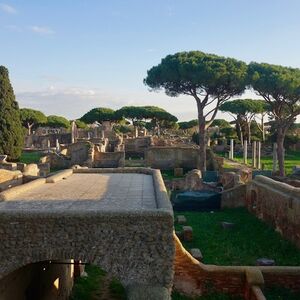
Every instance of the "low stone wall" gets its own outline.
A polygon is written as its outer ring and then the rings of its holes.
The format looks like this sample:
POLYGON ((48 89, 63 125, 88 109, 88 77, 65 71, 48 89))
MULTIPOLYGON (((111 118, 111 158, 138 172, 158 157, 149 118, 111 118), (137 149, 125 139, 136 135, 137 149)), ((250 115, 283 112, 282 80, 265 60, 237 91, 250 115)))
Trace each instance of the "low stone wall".
POLYGON ((95 152, 94 155, 93 167, 98 168, 113 168, 124 167, 125 161, 125 152, 121 151, 117 152, 95 152))
POLYGON ((247 207, 249 211, 255 214, 258 218, 263 220, 272 226, 275 230, 279 232, 286 238, 292 241, 300 248, 300 188, 296 188, 287 184, 276 181, 260 175, 255 177, 255 178, 247 187, 247 207))
POLYGON ((199 169, 199 149, 195 147, 152 147, 145 150, 145 160, 146 166, 153 168, 165 170, 172 169, 180 167, 190 169, 199 169))
POLYGON ((174 289, 189 296, 194 296, 208 294, 212 292, 217 292, 226 293, 243 297, 247 300, 265 300, 260 288, 273 286, 282 287, 286 287, 296 291, 300 290, 300 267, 275 267, 226 266, 205 265, 192 257, 190 253, 185 250, 177 236, 174 234, 176 253, 174 263, 175 272, 174 279, 174 289))
POLYGON ((245 184, 241 184, 237 186, 227 190, 224 190, 221 194, 221 209, 226 208, 246 207, 246 186, 245 184))

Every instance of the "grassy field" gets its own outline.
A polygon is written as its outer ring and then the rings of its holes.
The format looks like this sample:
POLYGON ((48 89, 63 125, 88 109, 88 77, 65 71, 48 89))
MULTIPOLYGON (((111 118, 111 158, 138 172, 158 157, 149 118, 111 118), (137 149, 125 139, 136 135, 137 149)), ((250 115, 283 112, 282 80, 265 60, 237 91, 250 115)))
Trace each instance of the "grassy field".
POLYGON ((40 158, 43 156, 44 156, 44 154, 40 152, 24 152, 21 154, 20 161, 22 163, 24 163, 28 164, 33 163, 38 163, 40 158))
MULTIPOLYGON (((277 265, 282 265, 293 266, 300 265, 300 250, 290 242, 284 239, 270 227, 242 208, 230 209, 212 213, 208 212, 185 212, 175 213, 175 215, 182 214, 186 216, 188 225, 192 226, 193 230, 193 241, 183 243, 187 249, 194 248, 199 248, 204 256, 203 262, 207 264, 230 265, 255 265, 257 259, 264 257, 274 259, 277 265), (222 221, 233 222, 235 225, 233 229, 223 229, 220 224, 222 221)), ((175 225, 176 230, 181 230, 181 225, 175 225)))
MULTIPOLYGON (((286 174, 291 174, 293 166, 300 165, 300 152, 291 151, 286 154, 285 159, 285 168, 286 174)), ((272 170, 273 168, 273 161, 272 157, 268 156, 262 156, 261 159, 261 164, 264 165, 264 170, 272 170)), ((234 160, 241 163, 243 162, 243 157, 240 153, 240 155, 235 155, 234 160)), ((251 166, 252 162, 252 160, 250 157, 247 161, 247 165, 251 166)), ((226 153, 216 153, 219 155, 224 157, 226 153)), ((224 167, 229 167, 225 165, 224 167)))

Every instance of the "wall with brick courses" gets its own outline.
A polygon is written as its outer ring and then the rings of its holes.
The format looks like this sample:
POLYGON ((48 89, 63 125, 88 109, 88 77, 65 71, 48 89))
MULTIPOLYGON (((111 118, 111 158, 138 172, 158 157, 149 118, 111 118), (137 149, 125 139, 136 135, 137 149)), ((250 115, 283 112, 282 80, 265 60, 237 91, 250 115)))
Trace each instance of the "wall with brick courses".
POLYGON ((300 267, 259 267, 237 266, 226 266, 206 265, 193 258, 190 253, 185 250, 177 236, 174 234, 176 250, 174 265, 175 270, 174 281, 174 289, 182 293, 191 296, 201 295, 216 291, 245 297, 246 300, 265 300, 261 294, 260 288, 264 286, 269 287, 274 286, 287 287, 293 290, 300 290, 300 267))
POLYGON ((297 188, 284 183, 279 182, 263 176, 258 176, 247 186, 247 206, 249 211, 255 214, 258 218, 263 220, 269 224, 284 237, 290 240, 300 248, 300 188, 297 188))

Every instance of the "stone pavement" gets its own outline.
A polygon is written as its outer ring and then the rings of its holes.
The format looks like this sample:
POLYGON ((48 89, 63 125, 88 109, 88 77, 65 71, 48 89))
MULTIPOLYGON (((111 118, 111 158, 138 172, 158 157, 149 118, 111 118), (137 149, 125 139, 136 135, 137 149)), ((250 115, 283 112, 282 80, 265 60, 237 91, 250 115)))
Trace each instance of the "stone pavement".
POLYGON ((102 210, 144 210, 157 208, 154 190, 153 179, 151 175, 142 174, 126 173, 121 174, 117 173, 104 173, 102 174, 74 174, 66 178, 55 183, 46 183, 23 192, 12 199, 0 203, 0 210, 14 209, 27 210, 60 210, 58 211, 73 210, 80 211, 85 210, 89 211, 102 210))

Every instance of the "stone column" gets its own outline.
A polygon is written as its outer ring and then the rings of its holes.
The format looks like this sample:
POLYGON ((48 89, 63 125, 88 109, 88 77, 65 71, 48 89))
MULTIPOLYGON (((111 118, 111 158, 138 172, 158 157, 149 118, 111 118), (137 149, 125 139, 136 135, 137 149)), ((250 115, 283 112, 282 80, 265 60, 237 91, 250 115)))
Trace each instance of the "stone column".
POLYGON ((56 139, 56 151, 59 152, 60 150, 60 145, 58 139, 56 139))
POLYGON ((261 169, 261 143, 259 140, 257 143, 257 169, 261 169))
POLYGON ((229 158, 233 160, 234 158, 234 140, 232 139, 230 139, 230 157, 229 158))
POLYGON ((257 167, 256 160, 256 148, 257 150, 256 146, 257 148, 256 144, 257 145, 256 141, 253 141, 252 146, 252 167, 255 168, 257 167))
POLYGON ((273 172, 276 172, 277 168, 277 143, 274 143, 273 146, 273 172))
POLYGON ((72 144, 75 143, 77 136, 77 127, 75 122, 73 119, 71 126, 71 142, 72 144))
POLYGON ((247 164, 247 148, 248 150, 247 140, 244 140, 244 146, 243 159, 243 163, 246 164, 247 164))

